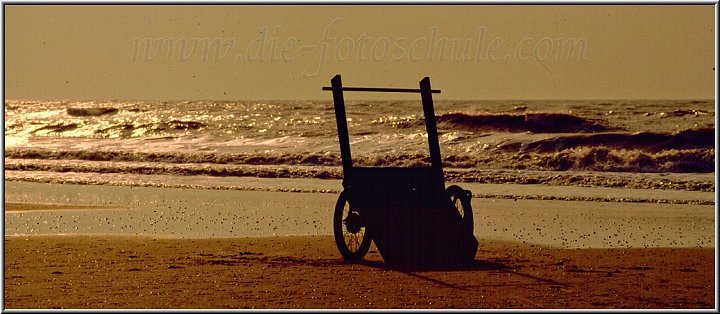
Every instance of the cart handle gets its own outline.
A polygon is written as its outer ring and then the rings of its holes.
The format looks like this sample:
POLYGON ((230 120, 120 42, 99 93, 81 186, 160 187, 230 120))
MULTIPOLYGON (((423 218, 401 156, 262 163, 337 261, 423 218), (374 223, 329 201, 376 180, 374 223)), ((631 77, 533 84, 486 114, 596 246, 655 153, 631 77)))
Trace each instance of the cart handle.
MULTIPOLYGON (((374 92, 385 92, 408 93, 421 93, 424 91, 421 89, 415 89, 393 88, 380 88, 358 87, 342 87, 341 91, 351 91, 374 92)), ((327 91, 331 91, 334 89, 331 87, 322 87, 322 90, 327 91)), ((437 93, 437 94, 441 93, 441 90, 434 90, 432 89, 428 91, 431 93, 437 93)))

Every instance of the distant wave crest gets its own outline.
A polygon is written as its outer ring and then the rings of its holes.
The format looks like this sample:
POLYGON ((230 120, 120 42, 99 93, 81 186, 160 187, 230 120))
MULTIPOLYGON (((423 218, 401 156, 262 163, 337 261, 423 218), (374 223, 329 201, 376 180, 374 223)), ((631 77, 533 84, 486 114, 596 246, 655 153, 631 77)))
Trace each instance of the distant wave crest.
MULTIPOLYGON (((446 113, 436 117, 439 127, 444 129, 493 132, 497 131, 504 132, 560 133, 595 132, 618 130, 605 125, 598 121, 580 117, 571 114, 553 113, 500 114, 483 114, 477 115, 462 113, 446 113)), ((425 119, 420 118, 416 120, 404 119, 381 119, 374 123, 391 123, 393 127, 402 128, 421 125, 425 119)))
POLYGON ((118 108, 108 107, 99 107, 95 108, 67 108, 66 111, 68 115, 73 116, 97 116, 116 113, 120 110, 118 108))
POLYGON ((613 129, 598 122, 569 114, 551 113, 528 113, 523 115, 507 114, 483 115, 470 115, 462 113, 448 113, 437 117, 438 123, 449 127, 472 130, 519 132, 550 133, 598 132, 611 130, 613 129))

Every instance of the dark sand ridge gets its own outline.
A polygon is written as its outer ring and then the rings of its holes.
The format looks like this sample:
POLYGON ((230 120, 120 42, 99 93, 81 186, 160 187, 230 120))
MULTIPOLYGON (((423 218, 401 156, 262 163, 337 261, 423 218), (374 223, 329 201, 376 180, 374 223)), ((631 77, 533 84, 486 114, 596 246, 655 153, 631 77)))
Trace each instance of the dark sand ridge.
POLYGON ((48 204, 26 203, 11 203, 6 202, 4 209, 5 213, 11 213, 25 211, 59 211, 96 210, 106 210, 121 209, 103 206, 76 205, 68 204, 48 204))

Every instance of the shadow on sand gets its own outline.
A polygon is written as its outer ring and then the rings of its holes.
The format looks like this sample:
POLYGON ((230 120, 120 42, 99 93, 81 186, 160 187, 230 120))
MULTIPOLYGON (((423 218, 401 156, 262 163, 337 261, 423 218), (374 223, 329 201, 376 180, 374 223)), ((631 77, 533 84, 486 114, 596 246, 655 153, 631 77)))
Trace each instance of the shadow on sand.
POLYGON ((346 265, 358 265, 375 268, 386 271, 393 271, 440 285, 455 289, 465 290, 465 287, 452 284, 424 275, 423 273, 438 272, 460 272, 495 271, 515 275, 533 280, 539 283, 563 286, 567 285, 553 280, 519 272, 515 270, 511 267, 500 263, 482 260, 475 260, 466 263, 443 267, 434 267, 416 268, 412 269, 391 267, 382 261, 374 260, 346 261, 336 258, 311 259, 302 257, 280 256, 265 256, 261 253, 244 252, 240 252, 235 254, 227 254, 217 255, 211 254, 199 256, 199 263, 222 266, 237 266, 244 265, 251 262, 279 266, 300 265, 314 267, 336 267, 346 265))
POLYGON ((346 261, 345 264, 354 264, 366 266, 384 270, 396 271, 415 278, 421 279, 447 287, 456 289, 465 290, 464 287, 451 284, 423 275, 422 272, 445 272, 468 271, 496 271, 516 275, 543 283, 562 286, 566 286, 565 284, 554 280, 535 276, 515 271, 512 267, 498 263, 481 260, 474 260, 470 262, 458 265, 443 267, 430 267, 409 269, 397 268, 392 268, 380 261, 373 261, 361 260, 363 261, 352 262, 346 261))

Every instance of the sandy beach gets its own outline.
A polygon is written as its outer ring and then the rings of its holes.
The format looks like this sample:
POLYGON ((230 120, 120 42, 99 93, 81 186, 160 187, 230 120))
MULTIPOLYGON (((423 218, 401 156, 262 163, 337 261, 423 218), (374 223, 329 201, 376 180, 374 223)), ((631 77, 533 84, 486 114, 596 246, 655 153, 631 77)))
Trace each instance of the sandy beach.
MULTIPOLYGON (((52 184, 6 181, 5 218, 5 308, 472 308, 702 308, 715 308, 715 231, 714 205, 487 198, 474 198, 475 234, 481 243, 472 267, 450 271, 403 272, 388 270, 374 247, 362 263, 345 263, 341 258, 332 239, 331 210, 337 194, 52 184)), ((672 190, 675 199, 702 199, 706 195, 672 190)), ((558 194, 552 188, 538 185, 525 187, 531 193, 558 194)), ((523 190, 521 186, 508 185, 507 190, 523 190)), ((565 193, 587 193, 565 189, 565 193)))
POLYGON ((94 236, 36 236, 6 238, 6 284, 5 297, 7 308, 370 308, 714 308, 714 250, 693 248, 617 249, 563 249, 523 245, 508 242, 482 241, 474 267, 462 271, 405 273, 384 269, 379 255, 372 251, 363 263, 349 265, 340 259, 330 236, 220 239, 163 239, 140 237, 94 236))
POLYGON ((716 83, 717 3, 682 5, 532 5, 428 4, 377 6, 363 3, 204 5, 26 5, 3 3, 4 38, 3 239, 3 309, 331 309, 492 309, 660 309, 717 312, 717 88, 716 83))

